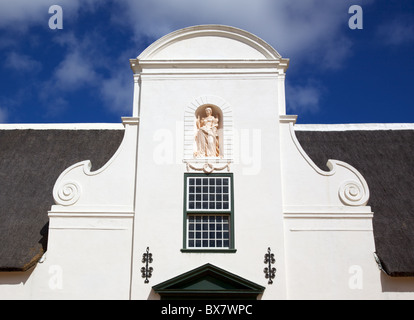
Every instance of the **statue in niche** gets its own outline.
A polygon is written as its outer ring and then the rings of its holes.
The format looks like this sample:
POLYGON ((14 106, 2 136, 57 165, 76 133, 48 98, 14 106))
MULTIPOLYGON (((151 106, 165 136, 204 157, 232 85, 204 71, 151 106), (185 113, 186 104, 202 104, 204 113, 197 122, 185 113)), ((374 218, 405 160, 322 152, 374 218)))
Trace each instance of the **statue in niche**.
POLYGON ((195 138, 196 142, 197 150, 194 154, 195 158, 214 157, 219 157, 220 153, 219 147, 218 130, 219 119, 214 117, 212 114, 212 108, 206 107, 205 109, 206 117, 201 118, 200 116, 197 117, 196 122, 197 132, 195 138))

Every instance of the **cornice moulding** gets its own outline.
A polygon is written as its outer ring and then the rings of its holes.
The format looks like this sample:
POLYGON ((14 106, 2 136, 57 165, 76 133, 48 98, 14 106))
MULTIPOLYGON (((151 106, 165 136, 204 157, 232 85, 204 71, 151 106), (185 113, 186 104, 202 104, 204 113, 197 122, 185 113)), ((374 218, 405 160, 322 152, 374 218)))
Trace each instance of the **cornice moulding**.
MULTIPOLYGON (((218 72, 223 73, 232 73, 236 72, 240 73, 253 72, 257 73, 259 68, 262 72, 281 74, 285 73, 289 65, 289 59, 267 60, 145 60, 131 59, 130 62, 131 68, 135 74, 145 74, 151 72, 151 70, 168 70, 168 73, 177 73, 190 72, 195 73, 208 71, 210 73, 218 72)), ((158 74, 161 71, 157 71, 158 74)))

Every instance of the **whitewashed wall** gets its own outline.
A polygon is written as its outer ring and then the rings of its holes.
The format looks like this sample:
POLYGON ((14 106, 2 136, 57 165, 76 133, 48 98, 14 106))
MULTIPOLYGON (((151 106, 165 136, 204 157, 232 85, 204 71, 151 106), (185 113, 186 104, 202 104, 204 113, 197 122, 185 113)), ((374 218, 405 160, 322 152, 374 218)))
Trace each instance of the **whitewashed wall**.
POLYGON ((286 298, 284 247, 278 117, 279 80, 287 63, 278 53, 256 38, 240 30, 221 26, 191 28, 168 35, 150 47, 135 61, 131 61, 132 66, 140 76, 139 114, 140 126, 138 149, 138 162, 132 291, 132 299, 158 298, 151 290, 151 285, 145 284, 140 275, 142 264, 139 260, 146 247, 150 247, 154 260, 152 264, 154 271, 150 283, 154 285, 208 263, 212 264, 263 286, 267 286, 263 271, 264 267, 263 258, 269 246, 277 253, 277 266, 279 274, 273 286, 268 285, 262 298, 286 298), (236 253, 183 253, 183 211, 184 173, 192 168, 200 168, 203 162, 208 162, 219 168, 230 162, 229 168, 213 172, 230 172, 234 173, 235 229, 235 243, 236 253), (221 108, 225 143, 223 159, 193 159, 193 150, 195 109, 204 104, 211 104, 221 108))

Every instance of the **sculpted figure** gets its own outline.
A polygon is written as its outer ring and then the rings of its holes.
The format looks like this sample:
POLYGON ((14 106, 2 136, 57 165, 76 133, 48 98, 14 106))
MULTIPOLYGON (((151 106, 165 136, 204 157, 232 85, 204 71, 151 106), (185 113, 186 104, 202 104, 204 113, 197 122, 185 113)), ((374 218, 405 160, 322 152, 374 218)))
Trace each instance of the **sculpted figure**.
POLYGON ((197 132, 195 138, 197 147, 197 151, 194 154, 196 158, 205 157, 218 157, 220 153, 219 151, 218 134, 218 126, 219 120, 212 115, 212 110, 209 106, 205 109, 206 117, 201 118, 199 115, 196 120, 197 132))

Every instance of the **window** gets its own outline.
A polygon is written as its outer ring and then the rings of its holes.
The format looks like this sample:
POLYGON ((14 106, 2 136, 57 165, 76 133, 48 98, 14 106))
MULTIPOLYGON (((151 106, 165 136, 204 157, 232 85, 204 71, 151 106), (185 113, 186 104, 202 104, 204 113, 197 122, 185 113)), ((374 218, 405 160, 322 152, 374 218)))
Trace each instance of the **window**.
POLYGON ((233 185, 232 174, 185 174, 185 179, 184 184, 185 188, 184 205, 184 246, 183 251, 219 251, 234 252, 234 234, 233 185))

